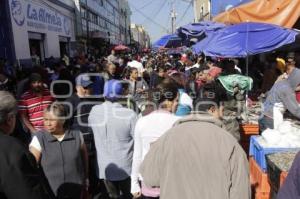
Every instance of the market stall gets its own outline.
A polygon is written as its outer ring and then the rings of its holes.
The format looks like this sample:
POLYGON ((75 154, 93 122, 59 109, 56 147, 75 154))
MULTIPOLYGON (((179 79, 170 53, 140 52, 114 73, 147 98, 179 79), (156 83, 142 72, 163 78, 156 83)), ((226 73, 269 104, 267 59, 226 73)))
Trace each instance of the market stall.
MULTIPOLYGON (((246 109, 241 115, 241 131, 240 129, 241 138, 240 143, 247 152, 249 146, 249 153, 250 173, 253 190, 253 194, 256 199, 272 199, 271 189, 269 176, 267 172, 267 163, 266 156, 274 153, 294 151, 295 153, 300 150, 300 127, 295 119, 287 121, 287 118, 274 117, 274 130, 268 129, 259 136, 259 129, 257 123, 261 114, 261 105, 258 103, 249 104, 248 97, 246 93, 246 101, 245 105, 246 109)), ((194 52, 198 53, 203 52, 206 56, 234 58, 235 57, 242 57, 246 58, 246 77, 248 74, 248 59, 249 55, 259 54, 265 52, 277 49, 281 46, 295 42, 295 38, 298 33, 292 30, 269 24, 255 23, 248 22, 226 27, 203 40, 193 47, 194 52)), ((277 157, 278 160, 282 160, 284 157, 277 157)))
POLYGON ((250 140, 250 148, 249 152, 250 160, 249 159, 250 167, 250 174, 253 187, 254 194, 256 199, 264 198, 266 199, 273 198, 277 193, 285 178, 292 163, 298 151, 300 151, 300 127, 296 120, 289 120, 285 119, 276 129, 272 130, 269 129, 263 132, 261 136, 252 136, 250 140))

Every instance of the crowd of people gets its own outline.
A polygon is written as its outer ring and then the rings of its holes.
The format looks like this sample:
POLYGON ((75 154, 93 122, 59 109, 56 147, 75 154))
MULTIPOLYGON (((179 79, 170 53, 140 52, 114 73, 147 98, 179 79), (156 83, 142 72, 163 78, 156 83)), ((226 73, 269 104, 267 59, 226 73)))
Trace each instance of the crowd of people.
MULTIPOLYGON (((154 52, 135 54, 123 53, 117 54, 113 49, 108 57, 96 57, 82 53, 71 59, 65 56, 60 60, 50 59, 42 65, 20 71, 12 67, 6 62, 0 62, 0 198, 19 199, 29 199, 57 198, 61 199, 106 198, 122 198, 167 199, 198 198, 251 199, 251 194, 248 163, 246 154, 239 143, 240 139, 239 125, 246 99, 246 94, 252 86, 252 79, 245 75, 245 68, 242 60, 222 59, 215 59, 188 52, 182 55, 172 55, 154 52), (227 83, 237 82, 233 86, 227 83)), ((254 57, 249 74, 254 80, 252 95, 263 97, 267 96, 260 123, 261 130, 273 127, 272 108, 275 103, 283 103, 292 114, 300 118, 300 110, 295 95, 300 83, 300 70, 296 68, 297 54, 289 54, 286 59, 276 60, 276 56, 270 55, 263 64, 254 57)))

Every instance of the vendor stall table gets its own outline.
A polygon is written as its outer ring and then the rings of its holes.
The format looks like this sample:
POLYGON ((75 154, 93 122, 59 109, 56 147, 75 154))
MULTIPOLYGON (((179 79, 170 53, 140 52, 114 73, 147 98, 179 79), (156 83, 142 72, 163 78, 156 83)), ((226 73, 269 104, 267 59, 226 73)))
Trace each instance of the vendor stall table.
POLYGON ((300 149, 300 148, 279 148, 269 147, 262 137, 258 136, 252 136, 250 140, 250 143, 249 156, 252 156, 253 158, 260 167, 264 173, 265 172, 267 171, 266 155, 280 152, 299 151, 300 149))
POLYGON ((267 155, 267 169, 268 177, 271 187, 272 190, 277 194, 280 187, 283 183, 286 177, 288 172, 291 167, 297 153, 298 152, 280 152, 282 153, 278 153, 267 155))

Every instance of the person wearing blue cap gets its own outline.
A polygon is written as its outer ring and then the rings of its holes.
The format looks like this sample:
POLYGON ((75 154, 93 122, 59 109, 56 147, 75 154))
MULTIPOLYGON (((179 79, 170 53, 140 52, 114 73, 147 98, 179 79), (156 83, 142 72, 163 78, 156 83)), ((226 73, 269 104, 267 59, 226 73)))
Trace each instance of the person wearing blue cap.
POLYGON ((110 80, 105 83, 104 90, 104 94, 105 102, 100 105, 93 106, 88 119, 89 125, 92 129, 94 134, 94 139, 97 152, 97 159, 99 171, 98 178, 102 180, 103 179, 110 198, 119 198, 122 194, 124 199, 131 199, 132 197, 130 190, 131 181, 130 177, 133 155, 133 147, 134 131, 137 115, 133 110, 123 107, 121 103, 124 90, 121 82, 117 80, 110 80))

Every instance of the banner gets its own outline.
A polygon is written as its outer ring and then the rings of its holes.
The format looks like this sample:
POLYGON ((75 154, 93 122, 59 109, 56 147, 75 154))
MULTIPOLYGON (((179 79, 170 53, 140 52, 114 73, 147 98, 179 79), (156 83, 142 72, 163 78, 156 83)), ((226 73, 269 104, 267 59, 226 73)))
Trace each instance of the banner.
POLYGON ((67 36, 71 36, 71 19, 63 15, 52 8, 42 4, 38 4, 27 0, 10 0, 11 15, 15 24, 20 27, 26 26, 30 30, 39 32, 44 31, 55 32, 61 35, 67 36))

